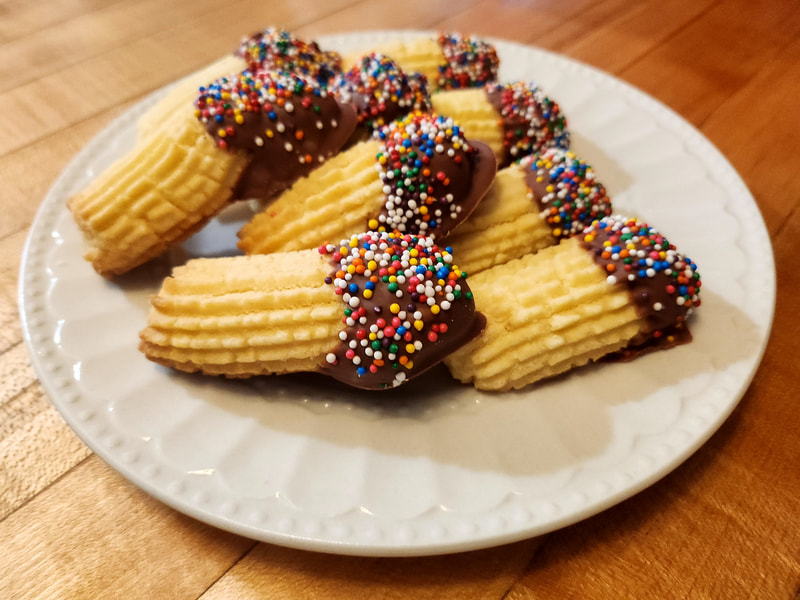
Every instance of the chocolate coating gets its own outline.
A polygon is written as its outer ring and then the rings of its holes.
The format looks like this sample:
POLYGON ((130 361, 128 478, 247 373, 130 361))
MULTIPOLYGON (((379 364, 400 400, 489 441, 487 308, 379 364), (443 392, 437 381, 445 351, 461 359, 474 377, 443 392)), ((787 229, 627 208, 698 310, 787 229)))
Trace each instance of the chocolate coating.
POLYGON ((356 111, 360 122, 370 133, 413 110, 424 111, 428 109, 429 103, 426 78, 422 76, 409 78, 392 59, 380 54, 373 53, 362 57, 359 63, 348 71, 338 76, 331 86, 331 90, 342 102, 351 104, 356 111))
POLYGON ((443 60, 438 68, 437 87, 446 90, 471 87, 479 87, 487 83, 496 81, 499 64, 499 59, 495 48, 490 44, 481 40, 463 36, 459 34, 440 34, 436 40, 442 48, 443 60))
POLYGON ((243 58, 251 71, 264 70, 289 72, 314 81, 321 86, 327 86, 334 77, 341 72, 341 57, 337 52, 324 51, 314 42, 306 42, 295 37, 288 30, 271 27, 243 39, 235 54, 243 58))
POLYGON ((558 148, 551 148, 537 155, 520 160, 520 167, 524 169, 526 184, 544 219, 557 239, 567 238, 581 232, 596 220, 612 214, 612 207, 603 184, 596 180, 592 167, 576 157, 574 153, 558 148))
POLYGON ((646 326, 631 342, 630 347, 654 348, 689 341, 692 337, 680 332, 686 330, 685 321, 695 307, 700 305, 699 293, 702 284, 696 265, 688 258, 677 252, 674 246, 654 229, 635 220, 618 217, 607 217, 598 221, 584 232, 581 243, 607 275, 611 285, 625 285, 639 315, 645 319, 646 326))
POLYGON ((331 255, 333 268, 329 281, 343 301, 345 327, 340 334, 341 344, 332 349, 320 371, 346 384, 363 389, 385 389, 399 386, 439 363, 448 355, 481 333, 485 326, 485 317, 476 310, 464 276, 452 262, 452 255, 436 247, 429 238, 386 232, 368 232, 343 241, 340 248, 330 245, 319 250, 331 255))
POLYGON ((234 198, 249 198, 268 199, 286 188, 337 152, 346 142, 356 126, 356 115, 350 106, 341 104, 323 89, 295 75, 261 71, 252 74, 245 71, 239 75, 221 79, 207 88, 202 88, 196 102, 197 115, 219 147, 232 151, 246 151, 252 158, 234 190, 234 198))
POLYGON ((451 119, 414 113, 380 132, 379 137, 383 142, 377 157, 387 200, 378 219, 369 225, 443 239, 454 228, 471 214, 490 187, 497 169, 496 160, 490 148, 481 142, 468 142, 463 136, 460 129, 451 119))
POLYGON ((504 158, 499 162, 501 168, 523 157, 550 147, 569 148, 570 138, 565 118, 562 114, 559 105, 550 99, 533 83, 516 82, 508 84, 487 84, 485 88, 488 99, 500 117, 503 133, 504 158))

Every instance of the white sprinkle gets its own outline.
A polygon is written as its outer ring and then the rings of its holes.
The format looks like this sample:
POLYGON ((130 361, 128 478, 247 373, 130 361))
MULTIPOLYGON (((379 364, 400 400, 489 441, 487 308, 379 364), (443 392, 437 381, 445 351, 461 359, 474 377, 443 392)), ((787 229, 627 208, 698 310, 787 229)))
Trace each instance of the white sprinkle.
POLYGON ((330 364, 334 364, 336 361, 336 355, 333 353, 328 353, 326 356, 326 361, 330 364))

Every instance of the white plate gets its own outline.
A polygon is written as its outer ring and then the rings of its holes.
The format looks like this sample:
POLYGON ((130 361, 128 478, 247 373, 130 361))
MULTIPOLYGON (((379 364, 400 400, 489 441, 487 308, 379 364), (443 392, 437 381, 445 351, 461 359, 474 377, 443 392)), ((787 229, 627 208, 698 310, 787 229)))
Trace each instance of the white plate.
MULTIPOLYGON (((640 216, 655 225, 698 264, 704 282, 703 305, 693 322, 694 343, 625 363, 595 365, 517 393, 490 395, 453 383, 442 370, 397 391, 371 395, 350 392, 319 377, 262 378, 245 384, 178 374, 151 364, 137 352, 138 332, 145 322, 148 295, 156 290, 169 265, 163 260, 112 283, 102 280, 82 259, 82 242, 64 201, 134 142, 136 118, 160 95, 156 94, 114 121, 74 159, 48 193, 32 227, 21 267, 20 304, 24 330, 36 371, 53 402, 76 433, 100 456, 136 485, 182 512, 219 527, 257 539, 300 548, 359 555, 420 555, 480 548, 546 533, 594 514, 634 494, 668 473, 705 442, 731 412, 750 382, 766 344, 774 308, 775 274, 769 238, 754 200, 733 168, 698 131, 653 99, 610 76, 557 55, 496 40, 502 63, 501 78, 534 80, 559 101, 570 121, 576 151, 589 161, 610 190, 617 211, 640 216)), ((213 253, 233 246, 235 215, 215 223, 185 246, 189 253, 213 253)), ((367 48, 395 34, 377 33, 320 38, 321 45, 342 50, 367 48)))

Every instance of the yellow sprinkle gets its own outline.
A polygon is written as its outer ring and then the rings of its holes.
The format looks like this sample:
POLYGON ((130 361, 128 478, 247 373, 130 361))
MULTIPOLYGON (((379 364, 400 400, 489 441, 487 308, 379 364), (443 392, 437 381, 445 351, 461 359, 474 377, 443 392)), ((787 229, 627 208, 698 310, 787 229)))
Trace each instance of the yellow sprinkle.
POLYGON ((397 281, 397 277, 394 275, 390 275, 389 278, 389 282, 393 282, 392 283, 397 281))
POLYGON ((412 248, 409 253, 411 257, 417 257, 418 255, 419 254, 417 249, 416 248, 412 248))
POLYGON ((546 188, 546 192, 553 192, 554 190, 554 186, 552 185, 548 185, 546 188))
POLYGON ((355 274, 356 270, 355 266, 353 265, 349 265, 347 269, 347 272, 350 274, 355 274))
POLYGON ((424 215, 428 214, 428 210, 427 206, 420 206, 419 209, 420 214, 424 215))
POLYGON ((241 114, 237 114, 235 118, 236 123, 241 125, 242 124, 244 123, 244 118, 241 114))
POLYGON ((413 344, 410 343, 406 345, 405 349, 407 353, 408 354, 412 354, 415 352, 415 348, 413 344))
POLYGON ((376 340, 377 338, 377 333, 371 332, 369 335, 369 340, 372 341, 376 340))
POLYGON ((269 129, 265 131, 266 136, 269 138, 273 138, 274 136, 274 132, 270 129, 269 129))
POLYGON ((399 304, 395 303, 394 303, 390 305, 390 312, 394 313, 392 314, 396 314, 400 311, 400 307, 399 304))
POLYGON ((363 292, 363 296, 365 299, 369 299, 371 298, 373 294, 372 290, 366 289, 363 292))
POLYGON ((370 271, 374 271, 377 267, 378 266, 376 262, 376 261, 373 260, 368 262, 367 267, 370 271))
POLYGON ((431 313, 435 315, 440 313, 440 307, 437 305, 435 304, 430 307, 431 313))
POLYGON ((421 331, 424 325, 423 321, 419 320, 415 320, 413 324, 414 328, 421 331))
POLYGON ((412 369, 414 365, 413 361, 410 360, 405 364, 405 368, 409 370, 411 370, 412 369))
POLYGON ((372 230, 376 229, 378 227, 379 223, 377 219, 370 219, 368 223, 368 228, 372 230))

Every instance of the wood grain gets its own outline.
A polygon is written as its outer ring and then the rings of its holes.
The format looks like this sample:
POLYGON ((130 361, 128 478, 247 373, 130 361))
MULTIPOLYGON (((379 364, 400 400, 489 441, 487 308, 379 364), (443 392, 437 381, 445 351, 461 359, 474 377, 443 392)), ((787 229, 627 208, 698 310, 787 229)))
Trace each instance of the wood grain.
POLYGON ((15 567, 0 580, 0 597, 10 597, 11 593, 20 598, 54 597, 66 599, 103 598, 196 598, 234 562, 253 546, 254 542, 201 524, 168 508, 128 483, 93 455, 78 465, 66 476, 0 523, 0 539, 4 540, 4 560, 15 567))
POLYGON ((797 367, 800 293, 796 255, 800 247, 800 178, 796 177, 800 132, 800 12, 792 0, 776 0, 766 5, 738 0, 595 1, 515 0, 426 1, 314 0, 302 3, 252 1, 58 0, 46 3, 0 0, 0 183, 0 493, 0 598, 337 598, 800 598, 800 469, 797 367), (29 363, 18 319, 16 278, 25 237, 43 195, 70 159, 99 129, 145 95, 233 50, 241 36, 271 24, 287 26, 307 37, 356 29, 419 28, 458 30, 540 45, 614 73, 669 105, 699 128, 731 161, 755 195, 771 237, 779 276, 774 330, 761 367, 737 410, 712 439, 673 473, 640 494, 591 519, 543 537, 493 549, 438 557, 401 559, 339 557, 282 548, 225 533, 177 513, 131 485, 96 456, 75 436, 46 398, 29 363))

